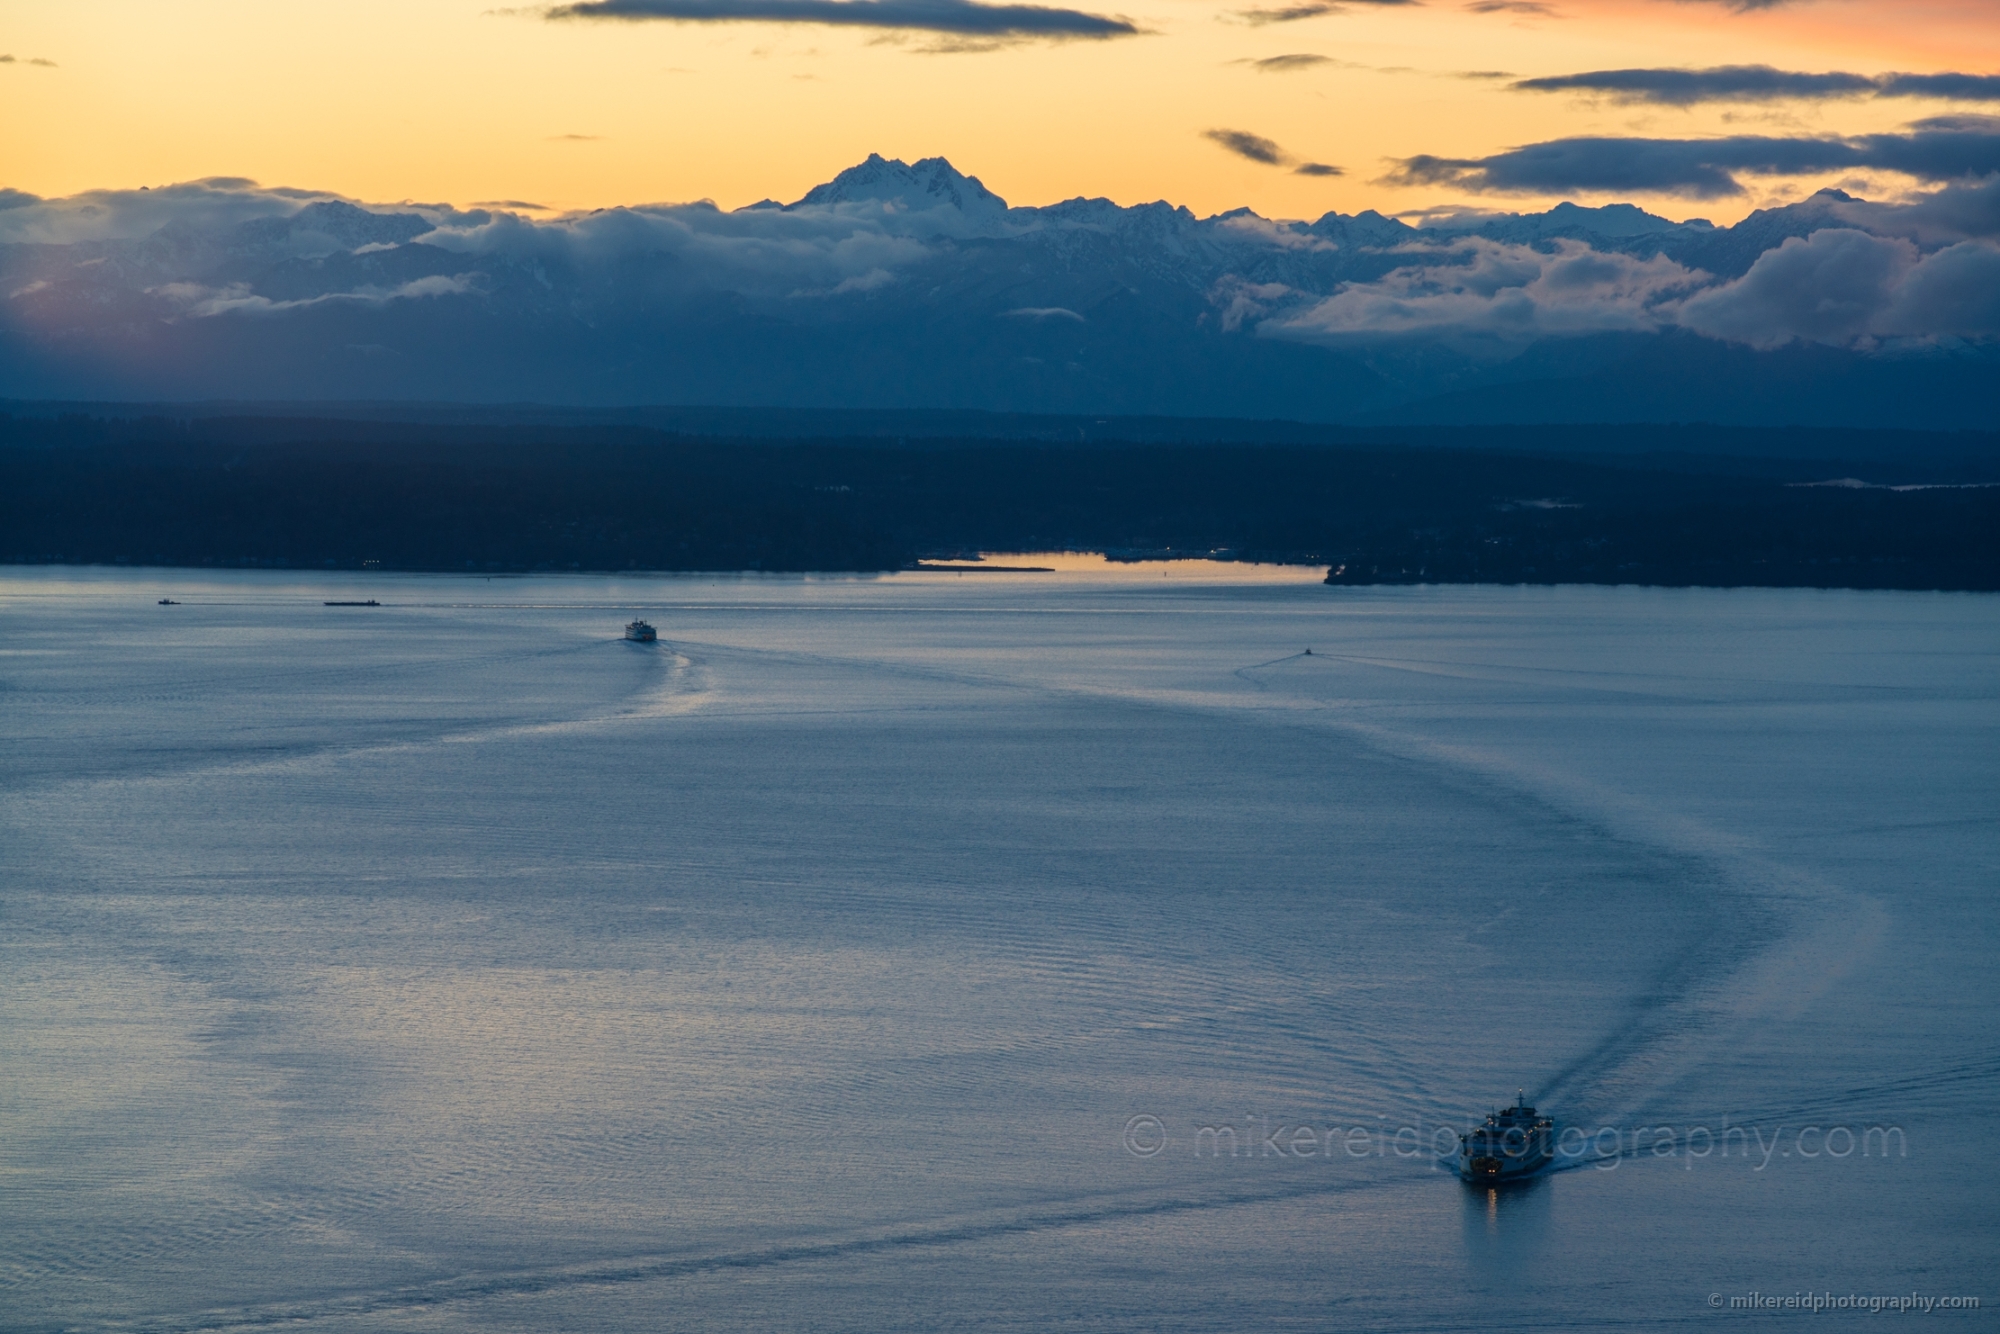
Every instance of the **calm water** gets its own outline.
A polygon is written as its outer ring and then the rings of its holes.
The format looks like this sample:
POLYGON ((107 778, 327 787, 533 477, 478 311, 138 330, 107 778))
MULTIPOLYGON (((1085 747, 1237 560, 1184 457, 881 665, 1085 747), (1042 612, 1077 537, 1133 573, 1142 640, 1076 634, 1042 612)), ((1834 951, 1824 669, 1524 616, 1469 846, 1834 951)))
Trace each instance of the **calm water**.
MULTIPOLYGON (((1661 1329, 1784 1317, 1728 1308, 1743 1296, 1984 1297, 1938 1328, 1993 1327, 2000 1215, 1988 1160, 2000 1087, 2000 602, 1990 596, 1573 589, 1356 590, 1078 569, 1045 576, 530 580, 17 570, 0 573, 0 1317, 7 1329, 636 1330, 1661 1329), (1434 1168, 1429 1148, 1521 1085, 1590 1148, 1541 1183, 1488 1195, 1434 1168), (656 648, 617 640, 635 612, 662 627, 656 648)), ((1793 1315, 1797 1328, 1879 1326, 1882 1314, 1793 1315)))

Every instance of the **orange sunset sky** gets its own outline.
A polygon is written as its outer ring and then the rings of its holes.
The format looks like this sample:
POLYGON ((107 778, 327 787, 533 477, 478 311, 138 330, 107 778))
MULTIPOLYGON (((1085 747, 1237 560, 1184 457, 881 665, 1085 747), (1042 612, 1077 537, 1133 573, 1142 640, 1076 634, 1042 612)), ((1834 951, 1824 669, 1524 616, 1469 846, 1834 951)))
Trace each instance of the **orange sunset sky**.
MULTIPOLYGON (((941 154, 1017 205, 1099 194, 1127 204, 1163 197, 1205 213, 1243 206, 1278 217, 1458 205, 1526 210, 1555 199, 1468 197, 1446 185, 1396 186, 1382 180, 1394 160, 1419 154, 1469 158, 1536 141, 1578 135, 1852 134, 1894 129, 1927 116, 1990 113, 2000 108, 1904 97, 1655 107, 1511 89, 1511 79, 1620 68, 1764 64, 1795 71, 2000 71, 2000 7, 1988 0, 1807 0, 1741 11, 1707 0, 1548 0, 1547 5, 1349 4, 1287 22, 1245 20, 1261 0, 1121 0, 1073 7, 1130 19, 1138 35, 950 50, 933 34, 796 23, 565 20, 473 0, 13 0, 0 16, 0 186, 47 196, 226 175, 380 201, 523 201, 558 210, 705 197, 731 208, 769 196, 788 201, 872 152, 908 159, 941 154), (1232 155, 1203 135, 1221 127, 1271 139, 1293 160, 1335 164, 1345 174, 1313 177, 1232 155), (1253 63, 1275 56, 1320 56, 1279 71, 1253 63)), ((1831 183, 1886 198, 1912 182, 1878 176, 1755 179, 1747 195, 1718 201, 1629 196, 1668 216, 1726 220, 1831 183)))

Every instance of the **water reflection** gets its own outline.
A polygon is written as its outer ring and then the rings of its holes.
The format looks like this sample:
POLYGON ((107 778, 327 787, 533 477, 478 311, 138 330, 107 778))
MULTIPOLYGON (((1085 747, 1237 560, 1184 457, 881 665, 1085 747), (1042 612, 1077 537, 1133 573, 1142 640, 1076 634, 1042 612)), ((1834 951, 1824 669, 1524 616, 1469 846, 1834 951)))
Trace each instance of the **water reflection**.
POLYGON ((1327 572, 1324 565, 1261 564, 1227 558, 1183 558, 1168 560, 1135 559, 1130 552, 1114 558, 1101 552, 1064 552, 979 552, 978 561, 999 566, 1032 567, 1059 575, 1083 575, 1118 580, 1145 579, 1211 580, 1236 583, 1322 583, 1327 572))
POLYGON ((1463 1187, 1462 1231, 1468 1286, 1473 1290, 1513 1291, 1519 1288, 1525 1274, 1548 1274, 1548 1266, 1542 1262, 1552 1227, 1555 1182, 1547 1175, 1501 1186, 1463 1187))

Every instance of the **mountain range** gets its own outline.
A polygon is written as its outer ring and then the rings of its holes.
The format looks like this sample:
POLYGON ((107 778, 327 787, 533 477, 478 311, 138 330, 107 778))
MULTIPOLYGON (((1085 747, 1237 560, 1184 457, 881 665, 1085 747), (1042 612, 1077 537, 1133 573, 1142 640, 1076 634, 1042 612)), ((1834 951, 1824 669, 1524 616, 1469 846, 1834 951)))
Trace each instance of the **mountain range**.
POLYGON ((791 203, 645 205, 557 215, 525 206, 377 205, 228 178, 47 200, 0 190, 0 397, 27 399, 350 399, 1194 415, 1353 423, 1717 422, 1744 425, 1995 427, 2000 409, 2000 179, 1976 180, 1886 205, 1832 190, 1719 227, 1616 204, 1525 213, 1431 213, 1419 227, 1372 212, 1279 222, 1242 209, 1203 218, 1165 201, 1124 207, 1100 198, 1016 208, 940 157, 909 164, 873 156, 791 203))

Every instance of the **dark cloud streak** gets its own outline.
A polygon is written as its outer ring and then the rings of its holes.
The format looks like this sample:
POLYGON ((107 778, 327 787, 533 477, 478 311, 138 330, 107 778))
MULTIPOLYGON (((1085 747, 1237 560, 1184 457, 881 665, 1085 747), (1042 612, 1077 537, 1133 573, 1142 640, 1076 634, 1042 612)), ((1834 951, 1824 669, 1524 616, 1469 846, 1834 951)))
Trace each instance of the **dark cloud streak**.
POLYGON ((1295 175, 1311 177, 1329 177, 1345 175, 1344 170, 1337 166, 1316 162, 1300 162, 1272 140, 1246 131, 1226 129, 1209 129, 1201 135, 1237 156, 1267 166, 1291 166, 1295 175))
POLYGON ((1397 185, 1447 185, 1476 192, 1503 194, 1558 194, 1573 191, 1636 191, 1714 200, 1744 193, 1735 173, 1780 176, 1855 169, 1878 169, 1905 173, 1927 181, 1946 181, 2000 172, 2000 117, 1940 117, 1915 123, 1911 133, 1834 137, 1739 136, 1700 140, 1582 137, 1532 144, 1483 158, 1453 159, 1424 155, 1402 160, 1384 180, 1397 185))
POLYGON ((1298 53, 1274 56, 1251 61, 1252 66, 1260 72, 1294 72, 1320 65, 1335 63, 1328 57, 1316 54, 1298 53))
POLYGON ((653 21, 712 23, 743 22, 797 23, 939 33, 990 39, 1100 39, 1136 35, 1140 29, 1129 20, 1068 9, 1019 4, 978 4, 965 0, 580 0, 543 11, 548 20, 653 21))
POLYGON ((1260 164, 1277 166, 1285 164, 1289 158, 1273 140, 1244 131, 1225 129, 1212 129, 1203 132, 1203 136, 1232 153, 1260 164))
POLYGON ((1265 8, 1236 11, 1229 16, 1252 26, 1258 26, 1299 21, 1346 12, 1349 2, 1381 7, 1386 6, 1419 5, 1423 0, 1349 0, 1345 3, 1333 3, 1328 0, 1305 0, 1305 2, 1277 8, 1265 8))
POLYGON ((1897 73, 1882 76, 1878 81, 1878 95, 1888 97, 1923 97, 1967 101, 2000 101, 2000 75, 1977 75, 1947 72, 1930 74, 1897 73))
POLYGON ((1527 92, 1574 92, 1600 94, 1618 102, 1689 106, 1702 103, 1789 100, 1827 100, 1867 97, 1925 97, 1970 101, 2000 101, 2000 76, 1956 73, 1867 75, 1837 71, 1814 73, 1781 70, 1767 65, 1741 65, 1694 69, 1658 68, 1613 69, 1519 80, 1511 88, 1527 92))

